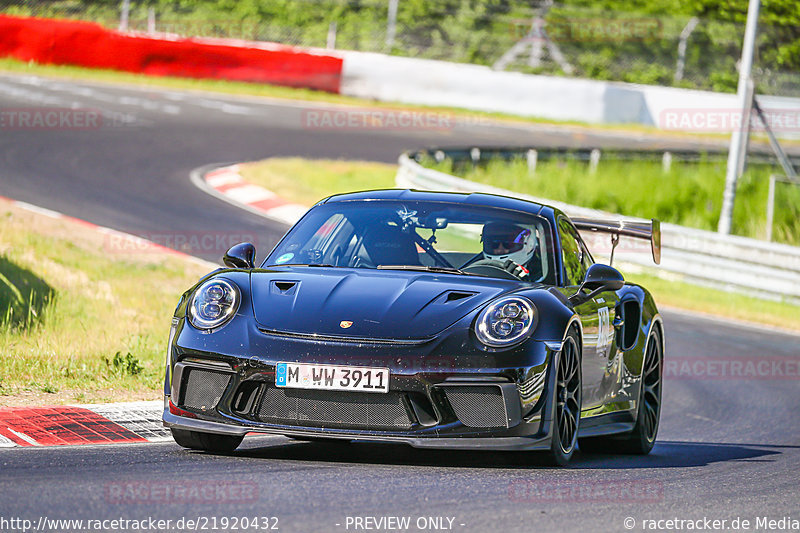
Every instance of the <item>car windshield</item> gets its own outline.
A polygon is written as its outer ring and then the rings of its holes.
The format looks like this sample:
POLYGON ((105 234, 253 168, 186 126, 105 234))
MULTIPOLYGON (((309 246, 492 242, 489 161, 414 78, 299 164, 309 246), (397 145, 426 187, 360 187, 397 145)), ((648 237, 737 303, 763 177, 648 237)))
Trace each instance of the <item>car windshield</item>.
POLYGON ((291 265, 311 265, 337 267, 379 269, 416 270, 480 275, 506 278, 499 269, 470 269, 471 265, 490 262, 508 266, 508 258, 527 269, 526 281, 555 284, 550 226, 545 218, 527 213, 498 208, 429 201, 355 200, 322 204, 314 208, 293 228, 264 262, 264 266, 291 265))

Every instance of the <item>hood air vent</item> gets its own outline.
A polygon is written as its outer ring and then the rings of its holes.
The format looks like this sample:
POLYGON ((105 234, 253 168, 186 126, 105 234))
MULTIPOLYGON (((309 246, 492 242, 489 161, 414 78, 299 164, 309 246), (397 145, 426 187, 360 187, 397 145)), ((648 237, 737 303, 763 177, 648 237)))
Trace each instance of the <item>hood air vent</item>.
POLYGON ((475 295, 477 293, 472 292, 452 291, 447 292, 443 303, 447 303, 462 300, 468 298, 475 295))
POLYGON ((286 295, 292 295, 296 290, 298 283, 297 281, 272 281, 272 288, 271 292, 286 295))

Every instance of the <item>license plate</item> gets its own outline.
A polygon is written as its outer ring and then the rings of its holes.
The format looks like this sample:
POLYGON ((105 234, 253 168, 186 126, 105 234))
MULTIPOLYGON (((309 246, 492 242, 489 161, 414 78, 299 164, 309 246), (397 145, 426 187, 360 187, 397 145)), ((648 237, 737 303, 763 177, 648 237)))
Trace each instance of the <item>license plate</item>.
POLYGON ((279 362, 276 366, 276 387, 292 388, 387 393, 390 373, 388 368, 376 368, 299 363, 279 362))

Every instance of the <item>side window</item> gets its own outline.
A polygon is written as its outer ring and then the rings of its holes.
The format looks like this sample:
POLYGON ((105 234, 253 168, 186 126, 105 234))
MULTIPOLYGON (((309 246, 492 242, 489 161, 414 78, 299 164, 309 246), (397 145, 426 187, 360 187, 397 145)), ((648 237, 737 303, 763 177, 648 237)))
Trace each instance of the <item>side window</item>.
POLYGON ((582 257, 581 262, 585 273, 591 265, 595 263, 590 253, 589 253, 585 243, 578 232, 578 240, 581 252, 582 257))
POLYGON ((338 267, 344 256, 344 252, 350 242, 352 242, 353 226, 342 214, 336 213, 326 220, 308 241, 305 245, 306 250, 299 255, 298 260, 315 264, 328 263, 338 267))
POLYGON ((592 263, 591 258, 585 248, 576 230, 565 217, 558 218, 558 229, 561 242, 561 251, 564 270, 566 278, 565 283, 570 286, 575 286, 580 285, 584 278, 589 265, 592 263))

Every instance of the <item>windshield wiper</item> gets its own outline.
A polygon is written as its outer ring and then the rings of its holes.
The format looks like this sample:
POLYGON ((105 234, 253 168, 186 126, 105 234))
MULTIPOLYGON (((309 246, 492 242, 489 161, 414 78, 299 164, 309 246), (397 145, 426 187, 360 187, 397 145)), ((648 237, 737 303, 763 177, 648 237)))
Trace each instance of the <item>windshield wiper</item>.
POLYGON ((284 264, 275 264, 267 265, 267 267, 283 267, 287 266, 298 267, 323 267, 336 268, 335 265, 329 264, 295 264, 288 263, 284 264))
POLYGON ((434 266, 412 265, 379 265, 375 268, 383 270, 402 270, 417 271, 441 273, 448 273, 473 276, 478 274, 465 272, 454 267, 434 266))

